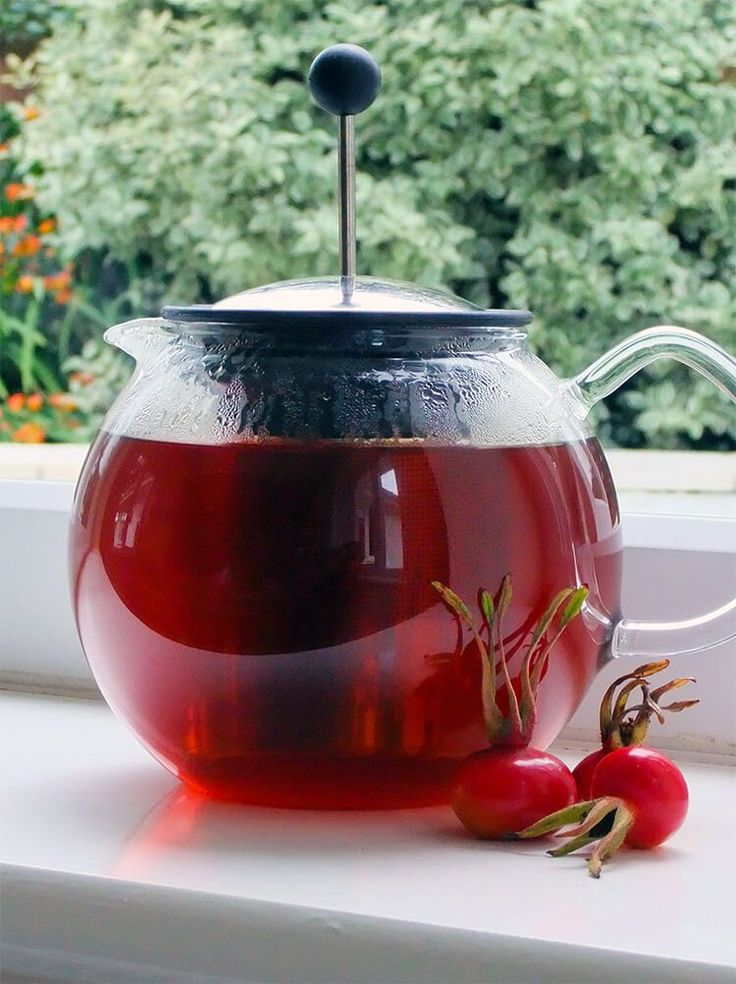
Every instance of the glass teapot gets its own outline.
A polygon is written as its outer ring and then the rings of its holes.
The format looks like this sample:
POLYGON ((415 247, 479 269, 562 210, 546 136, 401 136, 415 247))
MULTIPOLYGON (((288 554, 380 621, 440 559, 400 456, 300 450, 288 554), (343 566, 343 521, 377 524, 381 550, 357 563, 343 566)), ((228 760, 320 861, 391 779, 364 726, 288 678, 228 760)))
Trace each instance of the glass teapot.
POLYGON ((583 611, 557 645, 541 684, 534 744, 545 747, 569 720, 603 661, 619 656, 656 657, 706 649, 736 635, 736 604, 678 624, 632 622, 620 614, 622 542, 618 506, 607 462, 586 420, 591 407, 654 358, 675 358, 698 370, 736 400, 736 361, 717 345, 687 329, 662 325, 633 335, 572 380, 561 380, 527 348, 528 311, 482 309, 444 292, 355 276, 354 116, 373 101, 381 79, 378 68, 364 49, 340 44, 318 55, 309 74, 312 94, 339 122, 340 276, 276 284, 237 294, 211 306, 165 307, 161 318, 132 321, 109 329, 105 338, 136 358, 136 372, 113 406, 88 456, 75 497, 70 543, 74 607, 81 640, 104 697, 160 762, 204 795, 269 805, 323 807, 409 806, 444 801, 458 762, 485 745, 478 651, 431 585, 440 580, 470 603, 511 572, 514 592, 503 635, 511 672, 517 672, 526 636, 557 590, 585 583, 590 591, 583 611))

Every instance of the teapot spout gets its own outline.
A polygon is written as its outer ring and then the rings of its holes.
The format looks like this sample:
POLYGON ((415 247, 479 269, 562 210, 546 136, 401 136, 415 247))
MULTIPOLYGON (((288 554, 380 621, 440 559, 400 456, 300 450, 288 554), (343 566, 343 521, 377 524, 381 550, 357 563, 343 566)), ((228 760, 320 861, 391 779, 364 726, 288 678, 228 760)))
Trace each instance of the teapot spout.
POLYGON ((105 330, 104 337, 106 342, 118 348, 134 358, 138 364, 160 349, 166 342, 168 337, 162 328, 163 322, 161 318, 144 318, 127 321, 113 326, 105 330))

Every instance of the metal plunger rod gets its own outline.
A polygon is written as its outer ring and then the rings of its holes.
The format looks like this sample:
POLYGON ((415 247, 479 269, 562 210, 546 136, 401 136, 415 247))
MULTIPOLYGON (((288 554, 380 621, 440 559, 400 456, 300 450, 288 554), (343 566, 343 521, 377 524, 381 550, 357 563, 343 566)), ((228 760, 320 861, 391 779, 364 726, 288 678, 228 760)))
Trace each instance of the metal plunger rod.
POLYGON ((355 148, 354 115, 338 116, 338 211, 341 285, 344 302, 349 302, 354 291, 356 270, 356 225, 355 220, 356 210, 355 187, 355 148))
POLYGON ((355 191, 355 145, 354 126, 355 116, 373 103, 381 84, 381 74, 377 63, 365 49, 351 44, 336 44, 322 51, 314 60, 309 70, 308 83, 313 97, 318 106, 338 117, 338 203, 340 278, 343 303, 350 304, 355 287, 356 266, 355 191))

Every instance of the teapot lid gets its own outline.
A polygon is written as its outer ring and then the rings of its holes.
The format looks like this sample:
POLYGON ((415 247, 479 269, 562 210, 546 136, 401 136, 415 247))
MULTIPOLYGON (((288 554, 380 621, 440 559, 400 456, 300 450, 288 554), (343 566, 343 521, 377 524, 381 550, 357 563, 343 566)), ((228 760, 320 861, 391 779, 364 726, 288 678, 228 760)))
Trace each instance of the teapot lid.
POLYGON ((327 278, 307 278, 280 282, 237 293, 210 305, 193 305, 186 307, 166 306, 161 313, 166 320, 247 327, 275 327, 293 324, 295 318, 304 326, 347 326, 368 328, 397 325, 424 327, 523 327, 531 321, 529 311, 505 309, 484 309, 450 293, 414 284, 356 276, 349 300, 345 299, 341 277, 327 278))
POLYGON ((309 71, 308 84, 315 102, 338 118, 338 218, 341 276, 284 281, 239 292, 210 305, 164 306, 162 316, 169 321, 248 327, 293 326, 295 319, 303 326, 369 328, 395 325, 456 328, 487 327, 520 328, 531 322, 531 314, 526 310, 484 309, 450 293, 414 284, 356 276, 354 118, 374 101, 381 84, 380 69, 369 53, 355 44, 336 44, 322 51, 315 59, 309 71))

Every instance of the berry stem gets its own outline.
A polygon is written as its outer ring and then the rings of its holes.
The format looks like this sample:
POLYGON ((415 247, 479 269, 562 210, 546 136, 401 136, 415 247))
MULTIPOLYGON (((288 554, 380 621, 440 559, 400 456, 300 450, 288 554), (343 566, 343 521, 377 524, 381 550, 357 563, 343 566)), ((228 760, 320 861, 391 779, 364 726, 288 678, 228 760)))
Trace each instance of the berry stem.
POLYGON ((588 594, 587 586, 563 589, 553 599, 535 627, 520 668, 518 692, 511 677, 505 650, 506 641, 503 634, 503 618, 510 606, 512 598, 511 575, 506 573, 494 598, 486 589, 479 590, 478 601, 482 617, 481 630, 477 629, 469 608, 455 592, 437 580, 430 583, 458 621, 458 625, 468 627, 481 658, 481 683, 484 717, 490 745, 522 748, 529 744, 536 722, 536 693, 552 650, 569 624, 581 611, 588 594), (508 715, 504 715, 497 703, 497 673, 501 676, 507 693, 509 708, 508 715), (564 604, 565 606, 550 640, 546 635, 564 604), (482 638, 485 629, 488 634, 488 645, 482 638))

